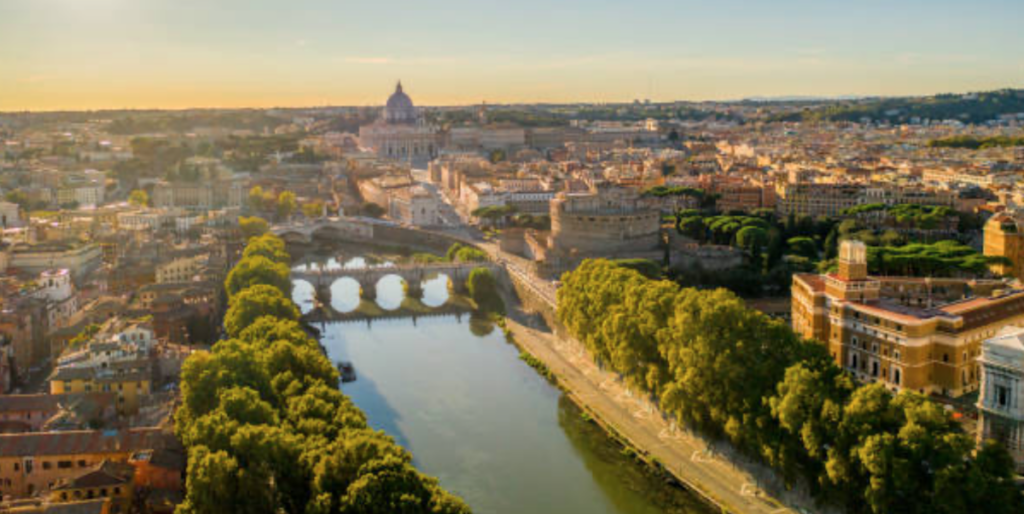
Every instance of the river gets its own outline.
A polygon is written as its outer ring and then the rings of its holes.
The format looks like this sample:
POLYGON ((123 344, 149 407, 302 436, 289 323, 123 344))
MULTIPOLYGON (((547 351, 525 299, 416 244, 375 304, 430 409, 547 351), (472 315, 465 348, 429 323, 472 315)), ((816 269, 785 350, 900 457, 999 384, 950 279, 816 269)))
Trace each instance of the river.
MULTIPOLYGON (((444 487, 464 498, 477 514, 604 514, 706 513, 711 511, 687 491, 668 485, 625 453, 556 388, 518 358, 518 350, 506 341, 501 331, 486 321, 474 320, 468 315, 379 320, 322 324, 322 342, 332 361, 352 361, 359 379, 341 387, 366 414, 371 426, 386 431, 413 454, 417 468, 438 478, 444 487)), ((342 278, 332 286, 332 308, 348 313, 359 306, 357 283, 342 278)), ((384 310, 394 310, 405 298, 400 278, 393 276, 382 279, 377 288, 377 302, 384 310)), ((448 299, 447 278, 442 276, 424 283, 424 304, 438 306, 448 299)), ((305 313, 312 308, 313 287, 297 280, 293 295, 305 313)), ((333 259, 320 265, 358 267, 366 262, 354 259, 343 263, 333 259)))

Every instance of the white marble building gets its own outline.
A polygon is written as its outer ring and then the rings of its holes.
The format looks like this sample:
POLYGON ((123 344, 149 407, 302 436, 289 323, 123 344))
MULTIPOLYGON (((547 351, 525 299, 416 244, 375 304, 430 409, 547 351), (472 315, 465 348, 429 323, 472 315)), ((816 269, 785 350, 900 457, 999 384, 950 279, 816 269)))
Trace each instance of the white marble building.
POLYGON ((979 360, 981 372, 981 392, 977 406, 979 410, 979 425, 978 436, 979 440, 994 439, 1005 445, 1015 460, 1017 473, 1024 473, 1024 328, 1016 327, 1005 327, 992 338, 984 341, 981 356, 979 360))

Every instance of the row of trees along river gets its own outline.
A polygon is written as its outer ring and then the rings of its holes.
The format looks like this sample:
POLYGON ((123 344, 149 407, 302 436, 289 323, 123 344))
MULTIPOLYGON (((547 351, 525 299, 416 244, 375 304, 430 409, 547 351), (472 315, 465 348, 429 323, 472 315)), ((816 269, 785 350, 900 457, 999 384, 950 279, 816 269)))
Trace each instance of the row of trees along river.
POLYGON ((225 281, 230 304, 224 322, 228 338, 217 343, 209 353, 196 353, 187 360, 182 370, 182 402, 176 414, 175 429, 188 451, 187 494, 178 512, 187 513, 469 513, 469 506, 413 467, 411 455, 386 434, 368 426, 365 415, 339 389, 339 373, 318 344, 299 326, 299 310, 290 298, 289 257, 281 240, 269 234, 249 240, 243 256, 225 281))
POLYGON ((776 468, 791 483, 803 479, 822 503, 840 506, 850 513, 1020 513, 1024 508, 1013 484, 1012 461, 1006 449, 991 441, 978 447, 942 407, 914 392, 891 393, 880 384, 860 385, 834 363, 821 343, 802 340, 786 325, 747 308, 739 298, 725 289, 705 291, 681 287, 673 282, 650 280, 637 272, 604 260, 589 260, 563 278, 558 297, 560 322, 604 365, 621 374, 634 389, 645 391, 675 418, 712 436, 726 439, 736 447, 776 468))
MULTIPOLYGON (((308 335, 292 295, 309 295, 310 291, 292 293, 290 258, 282 241, 249 224, 251 239, 224 283, 230 305, 223 321, 227 338, 214 345, 211 352, 191 355, 182 370, 182 397, 174 428, 188 450, 187 492, 180 513, 470 513, 470 507, 484 513, 548 513, 583 512, 605 514, 705 513, 708 508, 686 491, 670 486, 614 443, 553 386, 517 357, 519 353, 487 319, 468 315, 380 321, 372 323, 325 323, 320 344, 308 335), (359 379, 341 389, 334 360, 355 362, 359 379)), ((401 304, 402 283, 384 279, 375 300, 380 306, 401 304)), ((423 289, 430 305, 443 304, 449 293, 446 280, 433 279, 423 289)), ((488 288, 479 273, 469 289, 472 298, 488 288)))
MULTIPOLYGON (((416 468, 438 477, 442 486, 464 498, 475 512, 502 514, 555 514, 583 512, 597 514, 707 513, 709 508, 689 492, 665 483, 665 477, 636 461, 636 456, 612 440, 556 387, 522 360, 519 352, 487 314, 505 309, 488 270, 479 268, 471 273, 465 298, 452 291, 449 278, 441 274, 422 283, 423 306, 472 305, 478 312, 442 316, 317 324, 322 333, 321 342, 331 360, 353 362, 358 380, 342 385, 345 394, 365 413, 369 425, 384 431, 415 456, 416 468)), ((379 280, 373 300, 360 299, 358 282, 341 276, 330 286, 330 307, 340 312, 394 312, 409 302, 400 277, 392 275, 379 280)), ((343 256, 313 257, 292 267, 335 269, 393 265, 401 257, 382 253, 368 260, 367 248, 342 249, 343 256)), ((292 296, 305 313, 315 308, 313 286, 297 279, 292 296)), ((454 246, 446 256, 412 255, 413 261, 478 260, 464 248, 454 246)))

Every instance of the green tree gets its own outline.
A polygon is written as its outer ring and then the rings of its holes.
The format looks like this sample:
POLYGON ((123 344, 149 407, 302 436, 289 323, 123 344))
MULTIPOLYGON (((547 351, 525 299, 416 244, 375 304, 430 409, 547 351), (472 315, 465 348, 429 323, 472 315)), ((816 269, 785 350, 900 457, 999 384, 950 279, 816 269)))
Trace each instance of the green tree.
MULTIPOLYGON (((276 278, 249 281, 252 285, 232 296, 224 324, 230 338, 215 343, 211 352, 196 352, 185 361, 181 374, 181 404, 175 415, 175 431, 189 452, 186 500, 177 509, 183 513, 371 512, 468 513, 465 503, 441 489, 435 480, 418 473, 411 465, 411 457, 387 436, 368 427, 361 411, 338 388, 339 374, 320 347, 299 325, 297 308, 278 288, 263 282, 273 282, 276 278)), ((268 262, 278 266, 290 260, 277 237, 252 238, 242 261, 231 271, 240 277, 245 266, 266 267, 268 262)))
POLYGON ((150 200, 148 195, 145 190, 137 189, 131 192, 129 196, 129 203, 134 206, 139 207, 144 207, 149 205, 150 200))
POLYGON ((504 313, 504 303, 499 292, 497 281, 492 272, 486 268, 475 268, 470 273, 466 282, 467 289, 471 297, 477 305, 480 310, 485 312, 504 313))
POLYGON ((15 189, 6 193, 5 197, 6 201, 17 204, 22 210, 29 210, 30 205, 28 195, 23 191, 19 189, 15 189))
POLYGON ((282 293, 281 289, 273 285, 257 284, 238 292, 232 296, 224 321, 226 331, 229 337, 234 337, 259 318, 263 316, 271 316, 282 319, 291 320, 297 320, 299 316, 298 308, 282 293))
POLYGON ((763 228, 756 226, 748 226, 739 230, 736 235, 736 241, 738 246, 748 252, 751 256, 754 262, 759 264, 762 251, 768 243, 768 232, 763 228))
POLYGON ((229 273, 225 281, 225 287, 230 299, 243 290, 255 285, 268 285, 277 288, 283 295, 287 296, 291 294, 290 268, 285 264, 275 262, 261 255, 254 255, 240 260, 229 273))
POLYGON ((287 219, 294 213, 297 208, 296 197, 294 193, 290 191, 282 191, 277 198, 276 211, 279 219, 287 219))
POLYGON ((275 235, 267 233, 257 237, 250 238, 242 254, 243 259, 257 256, 261 256, 270 260, 276 263, 285 264, 290 263, 291 257, 287 252, 284 241, 275 235))
POLYGON ((641 259, 618 259, 613 261, 616 265, 639 272, 640 274, 649 279, 659 279, 662 275, 662 267, 655 261, 648 259, 641 259))
POLYGON ((801 236, 791 238, 787 241, 787 245, 791 254, 804 257, 810 260, 817 260, 818 256, 817 246, 814 241, 814 240, 808 237, 801 236))
POLYGON ((678 231, 682 234, 692 239, 702 242, 706 240, 706 229, 703 220, 700 216, 688 216, 690 217, 680 218, 678 225, 678 231))
POLYGON ((321 216, 323 212, 324 203, 320 201, 314 201, 302 204, 302 211, 304 215, 308 218, 317 218, 321 216))
POLYGON ((257 212, 263 210, 264 203, 264 192, 261 186, 258 185, 251 188, 248 197, 248 205, 250 210, 257 212))
POLYGON ((246 240, 269 233, 269 225, 267 221, 261 218, 255 216, 251 217, 243 217, 238 218, 241 233, 246 240))

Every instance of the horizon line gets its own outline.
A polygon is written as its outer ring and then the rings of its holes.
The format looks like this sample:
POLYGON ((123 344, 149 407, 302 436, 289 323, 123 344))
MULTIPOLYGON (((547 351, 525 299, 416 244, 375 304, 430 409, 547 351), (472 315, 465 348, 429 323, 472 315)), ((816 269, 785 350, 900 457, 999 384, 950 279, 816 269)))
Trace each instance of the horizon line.
MULTIPOLYGON (((592 100, 562 101, 550 100, 531 102, 508 102, 484 100, 474 103, 457 103, 417 104, 416 108, 464 108, 485 105, 510 107, 517 106, 605 105, 627 105, 639 102, 657 105, 684 103, 700 104, 705 103, 725 104, 747 102, 782 103, 786 102, 849 101, 892 99, 927 98, 942 95, 965 95, 979 93, 1007 91, 1024 91, 1024 85, 978 90, 971 90, 955 92, 949 91, 922 94, 896 95, 862 94, 810 95, 793 94, 773 95, 754 95, 741 98, 723 99, 690 99, 660 100, 637 98, 626 100, 592 100)), ((160 107, 148 106, 116 107, 35 109, 0 110, 0 115, 30 114, 127 112, 167 112, 251 110, 269 110, 278 109, 301 110, 341 108, 379 108, 384 106, 384 102, 376 104, 285 104, 266 106, 222 106, 160 107)))

